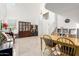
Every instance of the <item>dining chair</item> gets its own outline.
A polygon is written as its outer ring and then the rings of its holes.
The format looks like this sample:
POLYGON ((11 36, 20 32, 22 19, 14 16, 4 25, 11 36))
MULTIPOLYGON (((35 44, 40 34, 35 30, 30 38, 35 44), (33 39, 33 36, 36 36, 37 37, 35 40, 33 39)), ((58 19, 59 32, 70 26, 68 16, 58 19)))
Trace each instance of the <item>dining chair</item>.
POLYGON ((52 47, 53 47, 57 44, 53 43, 52 38, 48 35, 43 35, 43 39, 45 43, 45 48, 43 54, 44 55, 46 55, 51 56, 52 52, 52 47))
POLYGON ((73 41, 69 39, 66 37, 61 37, 57 39, 57 42, 58 46, 57 44, 58 50, 57 50, 56 46, 55 49, 52 53, 54 54, 56 51, 56 55, 59 56, 75 56, 76 52, 76 47, 73 41))

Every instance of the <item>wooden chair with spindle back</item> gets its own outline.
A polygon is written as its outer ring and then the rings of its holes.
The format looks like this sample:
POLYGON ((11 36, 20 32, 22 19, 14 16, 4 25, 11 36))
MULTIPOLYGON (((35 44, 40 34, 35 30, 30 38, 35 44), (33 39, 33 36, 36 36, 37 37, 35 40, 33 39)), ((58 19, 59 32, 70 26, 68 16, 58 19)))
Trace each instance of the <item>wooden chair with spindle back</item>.
POLYGON ((51 50, 54 45, 55 47, 55 43, 53 43, 52 38, 51 39, 50 35, 43 35, 43 39, 45 43, 45 48, 43 54, 44 56, 47 48, 49 51, 50 52, 46 52, 49 54, 50 57, 52 51, 53 50, 51 50))
POLYGON ((73 41, 65 37, 61 37, 57 39, 57 44, 59 44, 61 45, 61 47, 58 45, 59 49, 60 49, 60 53, 62 53, 58 56, 75 56, 76 52, 76 47, 73 41))

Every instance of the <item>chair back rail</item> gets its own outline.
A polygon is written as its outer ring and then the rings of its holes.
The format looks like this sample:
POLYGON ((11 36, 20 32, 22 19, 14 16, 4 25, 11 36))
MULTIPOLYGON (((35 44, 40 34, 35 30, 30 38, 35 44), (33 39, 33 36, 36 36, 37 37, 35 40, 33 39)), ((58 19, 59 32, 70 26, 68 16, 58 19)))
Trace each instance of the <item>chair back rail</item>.
POLYGON ((45 43, 46 46, 53 47, 55 44, 52 39, 49 35, 43 35, 43 39, 45 43))
POLYGON ((65 37, 61 37, 57 39, 57 43, 61 45, 60 51, 65 54, 67 55, 74 56, 76 52, 76 47, 72 40, 69 39, 65 37))
POLYGON ((44 55, 46 55, 46 51, 48 50, 47 54, 48 53, 47 55, 49 56, 52 55, 52 50, 51 50, 54 45, 55 45, 57 44, 53 43, 53 41, 51 37, 49 36, 51 35, 43 35, 43 36, 42 40, 43 39, 45 43, 45 48, 43 54, 44 55))

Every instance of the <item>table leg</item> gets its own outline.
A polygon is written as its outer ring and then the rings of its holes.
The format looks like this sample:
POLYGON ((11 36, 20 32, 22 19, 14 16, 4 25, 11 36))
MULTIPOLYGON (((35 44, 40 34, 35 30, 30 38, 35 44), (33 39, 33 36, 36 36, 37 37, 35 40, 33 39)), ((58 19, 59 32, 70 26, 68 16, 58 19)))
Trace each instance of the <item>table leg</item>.
POLYGON ((41 57, 43 55, 42 52, 42 37, 41 40, 41 57))

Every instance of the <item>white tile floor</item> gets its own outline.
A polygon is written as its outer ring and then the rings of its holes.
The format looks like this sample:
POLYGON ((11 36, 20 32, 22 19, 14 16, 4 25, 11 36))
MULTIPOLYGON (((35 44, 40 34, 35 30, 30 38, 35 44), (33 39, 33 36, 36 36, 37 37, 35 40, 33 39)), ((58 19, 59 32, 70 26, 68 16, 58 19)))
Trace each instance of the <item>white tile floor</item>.
POLYGON ((17 56, 41 56, 41 45, 40 41, 41 41, 39 37, 35 36, 37 37, 32 37, 20 38, 16 39, 16 42, 14 52, 15 50, 14 54, 17 56))

